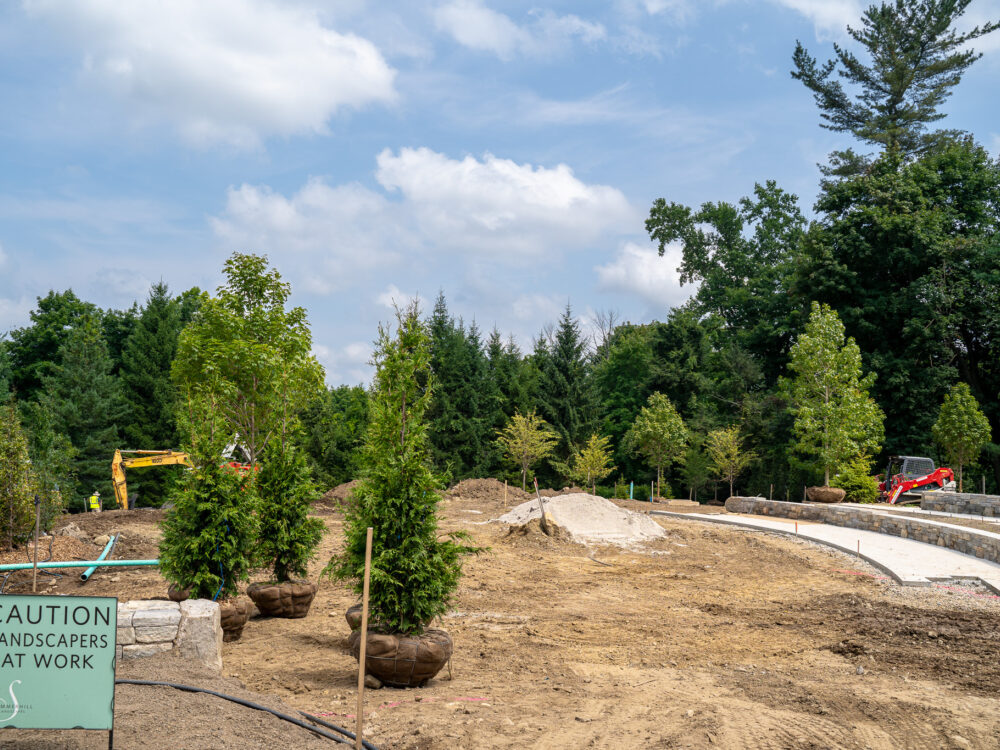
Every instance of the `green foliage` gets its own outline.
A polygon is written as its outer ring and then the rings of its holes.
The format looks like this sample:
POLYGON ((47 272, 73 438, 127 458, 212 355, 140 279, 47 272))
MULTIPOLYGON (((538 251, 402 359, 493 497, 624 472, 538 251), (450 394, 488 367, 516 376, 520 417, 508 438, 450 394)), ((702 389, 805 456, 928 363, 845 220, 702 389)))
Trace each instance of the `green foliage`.
POLYGON ((648 399, 647 406, 643 407, 624 439, 627 446, 634 453, 644 455, 656 471, 657 487, 661 486, 663 469, 672 463, 683 459, 688 433, 683 421, 668 397, 659 393, 654 393, 648 399))
POLYGON ((0 405, 7 403, 12 397, 12 377, 13 375, 10 363, 10 357, 8 351, 9 343, 0 338, 0 405))
POLYGON ((813 92, 826 128, 840 132, 850 132, 861 141, 882 146, 893 152, 913 155, 934 143, 934 134, 927 134, 927 126, 945 116, 939 110, 966 70, 981 56, 969 47, 970 42, 1000 27, 992 21, 959 34, 953 27, 972 0, 898 0, 870 6, 863 14, 861 28, 848 28, 849 34, 867 53, 872 61, 867 66, 847 49, 834 43, 836 58, 820 66, 798 42, 793 58, 796 69, 791 74, 813 92), (859 88, 859 93, 852 95, 843 89, 842 80, 859 88))
POLYGON ((257 501, 253 479, 249 473, 242 475, 220 464, 219 458, 227 442, 227 428, 220 416, 219 406, 208 398, 201 400, 185 399, 181 416, 190 442, 184 446, 196 468, 184 473, 169 495, 173 505, 162 524, 163 534, 159 550, 160 568, 165 578, 181 588, 191 588, 191 598, 226 599, 237 595, 239 583, 248 579, 259 538, 256 511, 257 501))
POLYGON ((371 404, 371 418, 362 455, 362 476, 345 519, 345 544, 343 552, 331 559, 324 572, 335 578, 350 581, 356 594, 362 591, 367 527, 373 528, 370 599, 371 620, 375 628, 390 632, 419 633, 431 619, 446 612, 461 575, 460 555, 480 550, 457 543, 460 534, 438 539, 436 508, 440 500, 441 483, 431 470, 426 418, 433 385, 430 369, 429 338, 415 305, 403 312, 397 311, 398 326, 394 337, 382 326, 373 358, 376 368, 371 404))
POLYGON ((583 448, 573 453, 571 477, 575 480, 583 482, 591 487, 592 491, 596 493, 596 484, 614 471, 616 467, 611 464, 611 447, 609 438, 592 434, 583 448))
POLYGON ((957 466, 959 491, 963 491, 963 467, 975 462, 983 448, 992 438, 990 425, 966 383, 957 383, 945 397, 933 430, 934 438, 943 448, 948 461, 957 466))
MULTIPOLYGON (((28 439, 28 449, 32 467, 37 479, 38 493, 41 501, 40 512, 40 527, 48 531, 55 520, 65 508, 65 493, 74 486, 74 480, 77 452, 66 435, 56 430, 54 415, 45 402, 27 402, 19 404, 23 427, 28 439)), ((82 503, 75 508, 83 509, 82 503)))
POLYGON ((870 456, 878 451, 883 438, 883 413, 867 393, 875 379, 874 374, 862 377, 860 350, 852 338, 845 339, 844 327, 835 311, 828 306, 813 302, 811 315, 805 329, 791 349, 789 368, 794 376, 783 384, 795 419, 793 430, 796 440, 792 448, 801 455, 813 458, 816 468, 824 470, 824 484, 829 485, 831 474, 838 472, 850 461, 860 456, 870 456))
POLYGON ((67 436, 75 451, 74 481, 62 488, 64 497, 73 505, 80 494, 88 495, 98 490, 105 499, 106 504, 114 497, 110 474, 110 460, 119 442, 119 430, 124 410, 119 381, 111 374, 112 363, 96 317, 87 317, 72 330, 59 351, 59 362, 52 374, 44 377, 44 391, 41 397, 42 406, 52 414, 54 430, 67 436))
POLYGON ((112 362, 112 374, 116 376, 120 375, 124 350, 128 340, 134 332, 140 316, 138 307, 134 302, 129 309, 125 310, 110 309, 102 312, 100 322, 102 335, 108 347, 108 352, 112 362))
POLYGON ((526 489, 529 470, 539 462, 552 454, 558 442, 558 437, 544 420, 531 411, 526 417, 516 412, 505 428, 498 432, 497 442, 509 460, 521 468, 522 490, 526 489))
POLYGON ((831 479, 831 486, 844 489, 846 493, 845 498, 848 502, 867 503, 875 503, 879 500, 878 481, 872 474, 872 463, 870 459, 862 456, 852 459, 831 479))
POLYGON ((360 454, 368 421, 368 395, 362 386, 340 386, 324 390, 320 396, 310 401, 300 413, 301 429, 297 435, 297 440, 307 454, 312 472, 323 488, 331 488, 354 479, 358 475, 360 454))
POLYGON ((46 297, 37 297, 37 308, 30 313, 31 325, 10 331, 9 351, 13 373, 13 385, 19 400, 33 400, 42 388, 43 378, 53 374, 53 368, 61 362, 60 351, 72 331, 85 320, 99 314, 98 308, 91 303, 82 301, 70 290, 60 293, 50 291, 46 297))
MULTIPOLYGON (((128 448, 143 450, 169 449, 176 445, 178 436, 175 414, 176 390, 170 378, 170 368, 177 350, 177 342, 182 327, 180 302, 170 298, 166 284, 160 283, 152 287, 146 303, 123 347, 120 379, 127 410, 124 422, 123 437, 128 448)), ((158 468, 132 470, 128 488, 138 490, 139 505, 160 506, 165 498, 169 480, 176 477, 177 471, 158 468)))
POLYGON ((184 396, 201 399, 211 395, 231 433, 237 433, 247 450, 250 463, 255 463, 272 438, 282 439, 294 430, 299 408, 317 395, 322 387, 322 369, 311 353, 312 341, 305 311, 302 307, 285 308, 291 290, 277 271, 269 268, 266 256, 235 253, 224 264, 226 283, 217 289, 218 297, 203 300, 197 314, 181 334, 171 376, 184 396))
POLYGON ((710 457, 704 449, 704 436, 692 434, 689 438, 689 443, 685 452, 681 474, 682 480, 689 489, 689 499, 697 501, 699 491, 708 487, 713 478, 713 471, 710 457))
POLYGON ((31 466, 26 439, 21 427, 15 403, 11 401, 0 409, 0 542, 6 551, 30 539, 34 526, 34 496, 38 489, 37 481, 31 466))
POLYGON ((731 497, 736 478, 756 459, 756 454, 752 451, 744 449, 738 426, 714 430, 709 433, 705 442, 705 449, 709 464, 719 479, 728 482, 731 497))
POLYGON ((258 511, 260 530, 257 564, 272 566, 276 582, 290 581, 292 577, 304 578, 307 573, 307 563, 314 557, 325 528, 321 520, 308 517, 311 504, 318 494, 310 479, 308 468, 304 454, 290 443, 283 446, 276 440, 269 443, 263 455, 257 483, 259 502, 258 511))

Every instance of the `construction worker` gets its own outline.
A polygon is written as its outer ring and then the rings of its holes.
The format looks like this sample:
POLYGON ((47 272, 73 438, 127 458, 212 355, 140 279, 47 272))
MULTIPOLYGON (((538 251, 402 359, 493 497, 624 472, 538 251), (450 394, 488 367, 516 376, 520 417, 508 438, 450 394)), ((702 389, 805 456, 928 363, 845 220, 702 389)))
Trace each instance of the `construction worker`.
POLYGON ((101 512, 100 495, 99 491, 94 490, 96 491, 89 497, 88 502, 88 510, 91 512, 101 512))

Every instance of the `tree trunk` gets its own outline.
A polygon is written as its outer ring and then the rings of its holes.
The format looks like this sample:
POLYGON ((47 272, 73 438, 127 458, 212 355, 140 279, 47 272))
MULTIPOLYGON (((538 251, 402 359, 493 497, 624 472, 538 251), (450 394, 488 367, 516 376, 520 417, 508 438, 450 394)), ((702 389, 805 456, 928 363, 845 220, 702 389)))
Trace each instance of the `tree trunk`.
POLYGON ((731 477, 729 484, 730 488, 730 497, 734 496, 733 495, 733 481, 731 477))
POLYGON ((657 476, 656 493, 657 497, 661 497, 661 487, 662 469, 659 465, 657 468, 657 476))
POLYGON ((958 466, 958 476, 959 480, 958 483, 958 491, 959 493, 963 492, 963 466, 961 461, 958 466))
POLYGON ((522 467, 522 491, 526 491, 526 468, 522 467))
POLYGON ((825 469, 824 486, 829 486, 830 478, 830 473, 828 465, 825 469))

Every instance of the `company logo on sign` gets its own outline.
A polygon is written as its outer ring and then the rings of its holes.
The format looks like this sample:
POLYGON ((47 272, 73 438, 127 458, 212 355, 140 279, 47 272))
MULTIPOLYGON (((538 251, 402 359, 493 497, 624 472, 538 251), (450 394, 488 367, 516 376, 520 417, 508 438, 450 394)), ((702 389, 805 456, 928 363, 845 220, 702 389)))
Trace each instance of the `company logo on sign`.
POLYGON ((9 686, 9 691, 12 703, 12 706, 8 706, 0 703, 0 710, 5 710, 12 707, 13 711, 10 715, 3 719, 0 719, 0 723, 5 723, 13 719, 19 713, 19 707, 17 698, 14 692, 14 684, 21 684, 21 680, 13 680, 9 686))

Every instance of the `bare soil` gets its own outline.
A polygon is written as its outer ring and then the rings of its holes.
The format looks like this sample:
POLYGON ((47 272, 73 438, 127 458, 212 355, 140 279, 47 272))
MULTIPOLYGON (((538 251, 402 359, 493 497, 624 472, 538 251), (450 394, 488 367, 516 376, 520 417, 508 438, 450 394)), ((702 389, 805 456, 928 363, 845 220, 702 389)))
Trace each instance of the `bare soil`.
MULTIPOLYGON (((442 621, 456 643, 450 678, 447 669, 422 689, 366 691, 366 738, 383 748, 816 748, 994 748, 1000 745, 1000 599, 971 588, 903 589, 852 558, 803 541, 680 519, 654 518, 669 532, 667 538, 636 548, 588 547, 542 534, 535 523, 514 534, 504 525, 483 523, 504 513, 502 489, 491 495, 478 485, 470 498, 454 492, 441 504, 442 531, 465 529, 490 552, 468 560, 453 609, 442 621)), ((323 580, 309 616, 301 620, 252 618, 240 641, 224 645, 224 684, 346 725, 354 723, 356 664, 346 649, 348 629, 342 614, 357 598, 342 585, 323 580)), ((259 714, 250 725, 245 710, 206 696, 164 696, 165 689, 135 688, 119 695, 116 747, 194 747, 194 733, 213 728, 200 747, 311 746, 288 726, 259 714)), ((164 597, 167 585, 155 570, 101 572, 85 585, 69 574, 54 582, 53 593, 164 597)), ((158 529, 148 510, 72 518, 84 531, 122 531, 155 545, 158 529)), ((328 528, 312 577, 341 545, 342 515, 325 506, 316 510, 328 528)), ((152 675, 175 666, 144 660, 121 666, 133 676, 152 675)), ((30 570, 13 584, 16 591, 30 588, 30 570)), ((188 681, 211 679, 191 673, 188 681)))

